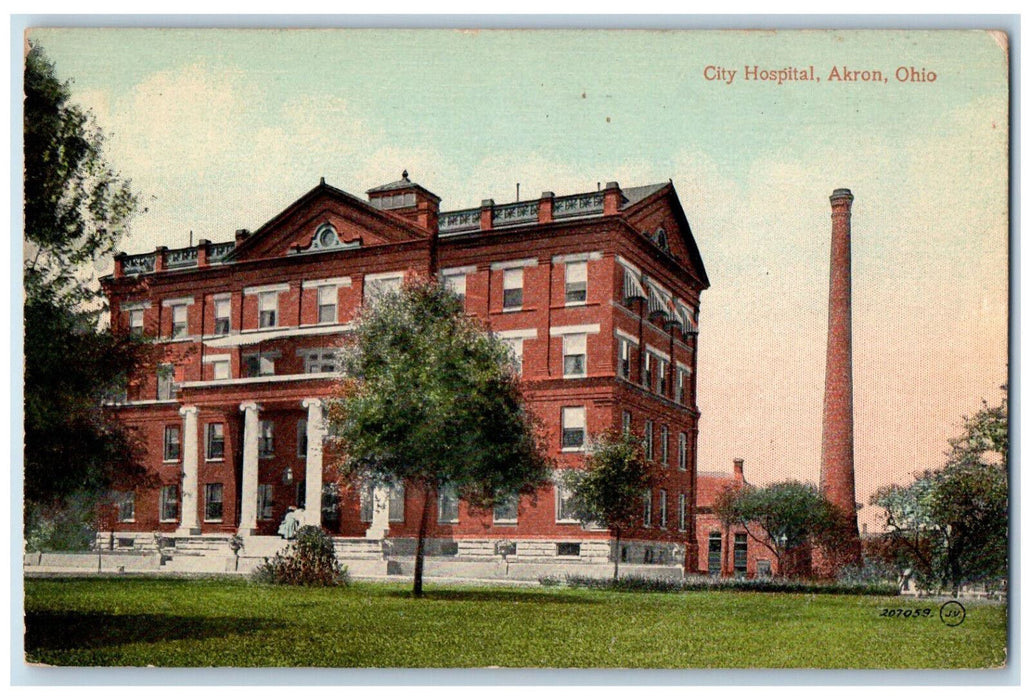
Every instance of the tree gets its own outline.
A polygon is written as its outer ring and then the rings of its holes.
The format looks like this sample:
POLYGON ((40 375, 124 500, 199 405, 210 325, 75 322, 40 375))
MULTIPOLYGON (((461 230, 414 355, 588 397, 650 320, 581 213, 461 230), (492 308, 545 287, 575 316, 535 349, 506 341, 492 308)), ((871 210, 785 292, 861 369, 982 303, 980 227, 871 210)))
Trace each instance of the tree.
POLYGON ((69 514, 95 513, 94 502, 112 485, 130 486, 143 477, 139 462, 140 446, 131 433, 103 413, 102 405, 144 361, 147 344, 100 328, 99 321, 103 310, 98 289, 83 267, 110 253, 139 205, 127 181, 121 180, 103 160, 102 135, 89 113, 71 103, 69 86, 55 78, 54 68, 39 46, 32 45, 26 56, 24 118, 25 197, 24 201, 25 371, 25 477, 24 484, 26 533, 40 545, 55 544, 38 533, 50 532, 58 522, 61 530, 86 532, 67 523, 69 514))
POLYGON ((725 488, 714 501, 714 511, 723 523, 741 525, 748 535, 766 547, 776 559, 778 573, 786 573, 785 559, 788 555, 818 543, 831 547, 840 529, 841 517, 836 508, 823 497, 814 485, 791 480, 770 484, 762 488, 749 485, 725 488))
POLYGON ((899 567, 912 569, 918 581, 932 589, 949 587, 955 595, 965 583, 988 581, 1006 576, 1008 563, 1008 407, 1005 397, 999 406, 990 407, 986 401, 974 416, 964 416, 961 436, 950 439, 945 465, 939 469, 924 471, 908 486, 890 485, 877 490, 870 502, 884 509, 885 555, 899 567))
POLYGON ((608 527, 615 537, 614 580, 618 579, 621 535, 641 517, 641 494, 651 487, 653 472, 646 458, 641 438, 628 432, 611 430, 601 434, 589 447, 583 469, 566 469, 563 473, 563 483, 570 493, 569 507, 574 516, 583 523, 598 523, 608 527))
POLYGON ((81 266, 113 253, 117 242, 139 209, 139 203, 129 181, 121 179, 106 162, 103 153, 104 138, 91 113, 72 103, 69 83, 58 81, 53 65, 38 45, 31 44, 26 57, 24 80, 24 220, 27 245, 25 271, 27 288, 31 291, 34 285, 52 283, 63 293, 81 299, 95 299, 98 291, 81 283, 75 276, 81 266))
POLYGON ((447 490, 478 509, 487 509, 521 494, 533 494, 546 481, 552 466, 546 455, 544 431, 526 408, 508 347, 479 321, 464 314, 460 299, 436 281, 420 280, 408 283, 398 292, 385 293, 361 310, 351 344, 344 349, 342 363, 345 377, 339 397, 329 405, 329 417, 335 439, 332 458, 343 478, 356 486, 401 484, 422 496, 416 555, 413 594, 421 596, 425 538, 430 503, 447 490))

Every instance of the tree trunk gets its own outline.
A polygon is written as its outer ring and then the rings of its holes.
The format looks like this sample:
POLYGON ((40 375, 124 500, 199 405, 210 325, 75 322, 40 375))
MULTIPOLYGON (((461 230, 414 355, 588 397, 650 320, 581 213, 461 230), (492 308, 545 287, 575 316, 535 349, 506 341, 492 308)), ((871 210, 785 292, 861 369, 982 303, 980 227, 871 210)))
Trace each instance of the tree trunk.
POLYGON ((421 598, 423 591, 424 547, 425 536, 428 520, 428 504, 430 492, 430 488, 424 485, 423 490, 423 500, 418 533, 414 575, 413 595, 421 598))
POLYGON ((621 535, 621 529, 617 526, 615 532, 616 536, 614 558, 615 565, 614 572, 614 581, 617 581, 619 576, 619 565, 621 557, 620 545, 621 535))

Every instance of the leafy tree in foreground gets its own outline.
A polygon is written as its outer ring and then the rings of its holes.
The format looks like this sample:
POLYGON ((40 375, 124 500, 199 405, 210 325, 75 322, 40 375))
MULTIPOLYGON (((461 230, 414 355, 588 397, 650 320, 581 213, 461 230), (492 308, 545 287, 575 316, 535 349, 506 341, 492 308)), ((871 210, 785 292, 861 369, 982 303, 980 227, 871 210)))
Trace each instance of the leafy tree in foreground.
POLYGON ((520 494, 533 494, 545 482, 552 466, 546 456, 543 431, 526 409, 507 344, 488 332, 481 322, 465 315, 459 298, 435 281, 423 280, 407 283, 400 292, 385 293, 361 311, 351 344, 343 352, 344 381, 339 399, 330 404, 329 417, 336 440, 333 445, 337 469, 350 484, 404 485, 422 496, 413 591, 421 596, 425 537, 430 505, 445 489, 479 509, 488 509, 520 494))
POLYGON ((749 485, 724 489, 714 503, 714 511, 722 522, 742 526, 749 535, 769 550, 776 560, 778 572, 782 575, 789 573, 785 567, 790 554, 810 545, 820 544, 833 547, 833 541, 840 531, 841 519, 836 508, 826 500, 814 485, 789 480, 760 487, 749 485))
POLYGON ((24 144, 25 330, 24 494, 26 535, 40 546, 75 546, 67 537, 48 537, 48 531, 83 532, 67 519, 74 514, 96 513, 93 504, 120 478, 126 488, 137 482, 144 472, 138 466, 139 447, 131 434, 103 414, 101 405, 144 360, 147 345, 131 338, 117 337, 98 326, 102 309, 99 289, 88 281, 88 266, 111 251, 139 205, 127 182, 120 179, 103 160, 102 136, 89 113, 71 103, 69 86, 56 78, 54 68, 39 46, 32 45, 25 58, 24 144))
POLYGON ((600 435, 589 448, 583 469, 567 469, 563 471, 564 484, 571 494, 569 504, 571 512, 583 523, 597 522, 608 527, 615 537, 614 580, 619 578, 620 545, 621 535, 642 516, 641 494, 652 486, 652 471, 648 463, 640 437, 622 431, 608 430, 600 435))
POLYGON ((945 465, 941 469, 925 471, 909 486, 889 485, 872 495, 871 503, 884 509, 885 534, 882 554, 901 569, 911 568, 920 584, 935 590, 949 586, 954 595, 963 584, 998 579, 1006 576, 1008 564, 1008 408, 1005 397, 999 406, 989 407, 986 402, 974 416, 964 417, 962 435, 951 440, 945 465))

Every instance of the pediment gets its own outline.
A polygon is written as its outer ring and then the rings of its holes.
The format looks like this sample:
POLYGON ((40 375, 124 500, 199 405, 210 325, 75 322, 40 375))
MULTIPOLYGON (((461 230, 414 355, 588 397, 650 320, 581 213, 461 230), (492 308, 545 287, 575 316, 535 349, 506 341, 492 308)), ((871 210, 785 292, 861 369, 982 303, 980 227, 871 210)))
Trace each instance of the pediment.
POLYGON ((688 221, 673 187, 670 185, 635 205, 628 213, 628 221, 646 238, 655 246, 672 257, 682 266, 693 273, 707 289, 709 283, 699 251, 688 221))
POLYGON ((234 261, 254 260, 290 256, 337 252, 375 246, 393 244, 425 238, 428 234, 413 224, 397 216, 377 210, 359 198, 323 183, 296 201, 253 233, 235 249, 233 256, 234 261))

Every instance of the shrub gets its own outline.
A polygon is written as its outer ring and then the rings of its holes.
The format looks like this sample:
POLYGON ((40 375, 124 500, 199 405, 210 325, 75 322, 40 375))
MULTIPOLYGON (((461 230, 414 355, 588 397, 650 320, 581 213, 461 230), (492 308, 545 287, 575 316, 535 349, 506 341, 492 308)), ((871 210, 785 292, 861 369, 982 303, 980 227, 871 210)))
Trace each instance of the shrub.
POLYGON ((346 567, 342 567, 336 558, 332 539, 318 527, 310 526, 302 526, 297 532, 296 542, 263 563, 255 571, 254 578, 257 582, 284 585, 326 586, 347 585, 350 580, 346 567))
POLYGON ((96 511, 96 500, 85 495, 78 495, 69 498, 63 506, 52 506, 46 507, 29 503, 25 503, 25 551, 85 551, 95 548, 97 529, 93 521, 96 511))
POLYGON ((539 584, 543 587, 553 587, 558 586, 562 584, 562 579, 557 576, 549 575, 542 575, 538 577, 539 584))
POLYGON ((823 583, 789 579, 729 579, 704 577, 680 578, 655 578, 636 576, 626 576, 614 581, 609 578, 600 578, 577 575, 566 575, 566 583, 569 587, 619 591, 656 592, 720 591, 839 594, 890 596, 898 594, 895 584, 863 582, 841 582, 823 583))

